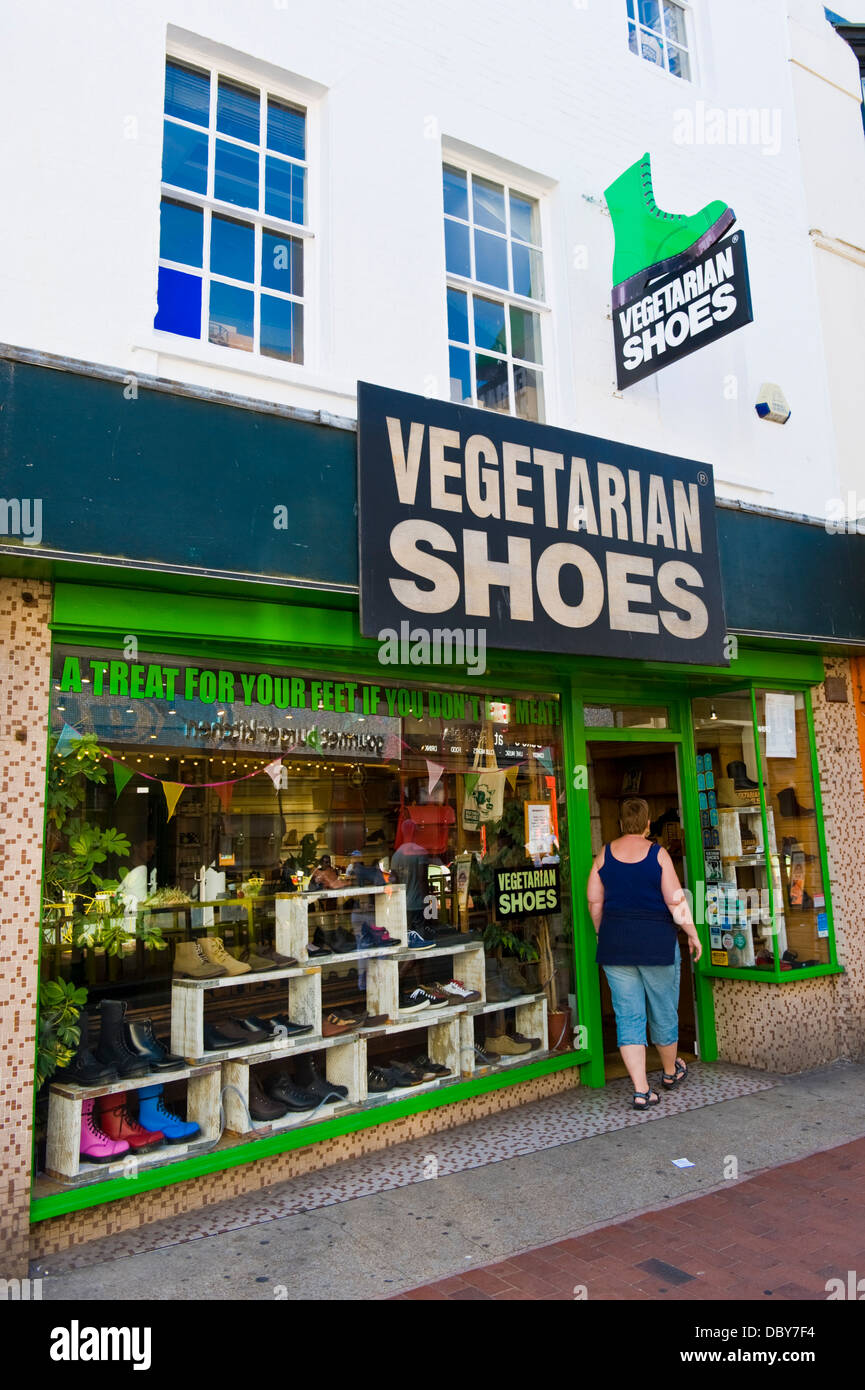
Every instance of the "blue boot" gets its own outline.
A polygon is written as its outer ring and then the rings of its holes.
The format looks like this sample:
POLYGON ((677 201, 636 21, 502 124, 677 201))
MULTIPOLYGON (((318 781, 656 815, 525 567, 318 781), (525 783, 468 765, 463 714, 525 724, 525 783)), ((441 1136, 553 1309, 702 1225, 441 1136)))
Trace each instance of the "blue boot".
POLYGON ((172 1110, 167 1107, 163 1098, 163 1085, 155 1085, 139 1090, 139 1123, 147 1129, 160 1130, 168 1143, 182 1143, 190 1140, 201 1132, 198 1123, 184 1121, 172 1110))

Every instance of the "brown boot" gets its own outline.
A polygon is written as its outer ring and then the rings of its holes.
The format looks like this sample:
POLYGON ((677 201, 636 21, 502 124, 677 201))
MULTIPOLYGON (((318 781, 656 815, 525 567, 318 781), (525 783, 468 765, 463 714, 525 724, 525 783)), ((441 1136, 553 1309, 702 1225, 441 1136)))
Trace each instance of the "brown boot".
POLYGON ((251 966, 247 963, 236 960, 226 949, 223 940, 217 937, 205 936, 198 943, 206 961, 213 965, 221 967, 223 973, 234 976, 250 973, 251 966))
POLYGON ((181 978, 208 979, 219 977, 227 974, 227 970, 208 961, 203 954, 198 943, 194 941, 178 943, 175 951, 174 968, 174 975, 181 978))

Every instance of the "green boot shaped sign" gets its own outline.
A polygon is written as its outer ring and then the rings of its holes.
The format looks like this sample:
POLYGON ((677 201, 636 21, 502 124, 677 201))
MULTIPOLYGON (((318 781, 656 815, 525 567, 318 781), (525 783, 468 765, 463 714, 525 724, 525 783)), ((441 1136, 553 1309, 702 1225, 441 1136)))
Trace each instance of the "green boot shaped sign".
POLYGON ((724 200, 714 200, 692 215, 664 212, 656 203, 653 190, 650 156, 647 152, 604 191, 615 234, 612 303, 618 388, 624 388, 753 320, 744 238, 740 231, 722 240, 735 221, 735 212, 724 200))

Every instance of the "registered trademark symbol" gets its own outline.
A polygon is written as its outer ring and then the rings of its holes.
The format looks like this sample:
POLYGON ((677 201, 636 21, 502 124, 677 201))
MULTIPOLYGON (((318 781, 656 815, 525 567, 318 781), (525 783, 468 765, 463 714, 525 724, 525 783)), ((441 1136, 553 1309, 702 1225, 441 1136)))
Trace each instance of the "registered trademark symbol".
POLYGON ((704 486, 708 484, 709 479, 708 474, 704 471, 700 471, 697 475, 697 480, 699 484, 704 486))
POLYGON ((739 234, 737 233, 733 235, 732 240, 733 243, 737 243, 739 238, 739 234))

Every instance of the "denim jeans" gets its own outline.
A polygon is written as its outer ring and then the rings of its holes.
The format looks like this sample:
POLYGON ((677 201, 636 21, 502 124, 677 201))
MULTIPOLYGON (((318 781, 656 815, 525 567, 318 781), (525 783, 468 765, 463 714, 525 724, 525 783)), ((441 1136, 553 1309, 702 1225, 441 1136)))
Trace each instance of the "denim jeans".
POLYGON ((610 988, 617 1026, 617 1045, 646 1045, 647 1016, 651 1040, 655 1045, 666 1046, 678 1040, 678 1009, 681 963, 680 949, 676 943, 674 963, 668 966, 633 966, 603 965, 610 988))

